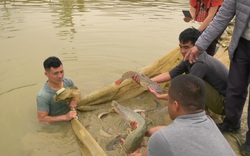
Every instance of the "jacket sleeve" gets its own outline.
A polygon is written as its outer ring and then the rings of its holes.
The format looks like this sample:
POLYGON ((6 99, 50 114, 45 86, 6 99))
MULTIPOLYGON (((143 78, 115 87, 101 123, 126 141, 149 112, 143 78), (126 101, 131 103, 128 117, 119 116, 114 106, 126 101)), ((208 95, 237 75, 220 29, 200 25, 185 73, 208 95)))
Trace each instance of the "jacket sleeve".
POLYGON ((225 0, 222 4, 222 5, 216 15, 212 21, 202 34, 198 39, 195 44, 197 47, 203 51, 205 51, 210 44, 211 44, 213 40, 223 32, 233 18, 235 14, 236 10, 236 0, 225 0))
MULTIPOLYGON (((169 71, 169 72, 171 79, 172 79, 177 76, 181 74, 183 74, 183 73, 188 71, 188 69, 185 62, 183 61, 179 63, 179 64, 169 71)), ((188 62, 187 60, 186 62, 188 62)))

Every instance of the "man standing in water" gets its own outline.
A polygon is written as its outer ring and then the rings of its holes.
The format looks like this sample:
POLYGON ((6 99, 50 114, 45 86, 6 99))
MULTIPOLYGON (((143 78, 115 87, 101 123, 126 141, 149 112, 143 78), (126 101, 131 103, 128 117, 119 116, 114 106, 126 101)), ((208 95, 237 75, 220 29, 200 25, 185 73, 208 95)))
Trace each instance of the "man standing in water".
POLYGON ((77 113, 75 110, 71 110, 71 108, 73 108, 77 106, 78 101, 70 101, 70 103, 64 102, 55 102, 53 101, 53 97, 56 93, 59 90, 63 88, 74 86, 74 84, 72 80, 68 78, 64 77, 64 72, 63 65, 59 58, 55 57, 56 56, 51 56, 45 60, 43 64, 45 71, 45 75, 48 79, 41 90, 40 91, 37 96, 37 109, 38 117, 39 121, 46 122, 67 121, 68 121, 76 117, 77 113))

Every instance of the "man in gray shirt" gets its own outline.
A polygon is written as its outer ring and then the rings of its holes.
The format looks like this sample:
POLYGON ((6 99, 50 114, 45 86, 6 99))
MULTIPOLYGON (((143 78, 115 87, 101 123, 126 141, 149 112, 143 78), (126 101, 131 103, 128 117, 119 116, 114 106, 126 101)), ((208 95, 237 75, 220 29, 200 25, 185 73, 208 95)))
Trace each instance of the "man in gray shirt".
POLYGON ((45 83, 43 87, 39 92, 37 96, 37 112, 39 121, 46 122, 67 121, 68 121, 76 117, 77 113, 75 110, 71 110, 71 107, 76 107, 78 103, 78 100, 73 100, 68 103, 66 101, 54 102, 53 97, 59 89, 75 86, 72 80, 68 78, 64 77, 64 70, 63 65, 59 58, 53 56, 46 59, 43 64, 45 72, 45 74, 48 79, 45 83))
POLYGON ((152 134, 152 135, 149 139, 147 150, 144 154, 139 153, 139 149, 133 153, 128 156, 194 156, 236 156, 235 152, 234 152, 229 144, 219 130, 214 122, 209 116, 205 115, 205 84, 203 80, 197 77, 190 74, 186 74, 184 75, 180 75, 174 78, 171 82, 168 92, 167 97, 168 101, 167 106, 170 118, 173 120, 173 123, 169 125, 164 127, 160 126, 160 128, 152 134))

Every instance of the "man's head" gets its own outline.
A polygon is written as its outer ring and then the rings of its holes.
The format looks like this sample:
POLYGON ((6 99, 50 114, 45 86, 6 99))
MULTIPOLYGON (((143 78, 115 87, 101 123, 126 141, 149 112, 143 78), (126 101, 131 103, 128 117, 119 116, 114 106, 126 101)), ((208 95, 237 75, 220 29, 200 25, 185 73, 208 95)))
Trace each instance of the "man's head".
POLYGON ((205 85, 202 79, 199 78, 195 76, 188 74, 184 74, 186 75, 180 75, 174 78, 171 82, 168 92, 168 109, 170 117, 173 120, 177 117, 181 115, 188 114, 190 114, 199 112, 204 111, 205 107, 205 85))
POLYGON ((48 57, 43 63, 43 64, 45 71, 47 71, 51 69, 52 68, 57 68, 62 65, 62 63, 59 58, 58 58, 54 56, 50 56, 52 57, 48 57))
POLYGON ((180 51, 181 52, 184 57, 185 55, 189 50, 191 48, 195 45, 195 43, 201 34, 201 32, 194 28, 188 28, 186 29, 180 33, 179 37, 179 41, 180 51))
POLYGON ((59 58, 55 57, 56 56, 52 56, 48 58, 44 61, 43 65, 45 70, 45 74, 48 78, 49 83, 52 83, 56 85, 61 83, 64 76, 64 72, 62 63, 59 58))

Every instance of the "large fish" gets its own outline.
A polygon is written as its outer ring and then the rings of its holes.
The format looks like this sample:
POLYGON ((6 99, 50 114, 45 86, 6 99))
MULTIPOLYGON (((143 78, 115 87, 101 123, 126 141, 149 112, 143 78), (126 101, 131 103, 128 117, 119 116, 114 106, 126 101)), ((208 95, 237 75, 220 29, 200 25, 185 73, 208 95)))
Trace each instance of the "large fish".
POLYGON ((70 87, 64 88, 63 88, 57 91, 55 95, 53 96, 53 100, 56 102, 62 101, 66 101, 68 102, 72 100, 80 100, 81 98, 81 93, 79 89, 75 86, 70 87))
POLYGON ((116 112, 120 114, 125 121, 130 125, 131 122, 137 122, 138 125, 139 126, 130 133, 128 135, 125 139, 125 143, 123 145, 125 151, 129 153, 133 152, 140 147, 146 132, 147 132, 147 124, 144 118, 139 114, 130 109, 119 104, 116 101, 112 101, 112 107, 116 112))
POLYGON ((116 85, 118 85, 122 83, 122 81, 124 81, 126 79, 131 78, 136 75, 138 75, 140 81, 140 85, 144 87, 146 89, 148 89, 148 85, 149 86, 158 93, 162 93, 163 91, 161 87, 156 83, 146 76, 138 72, 131 71, 127 71, 129 72, 124 73, 120 79, 116 81, 115 82, 116 85))

